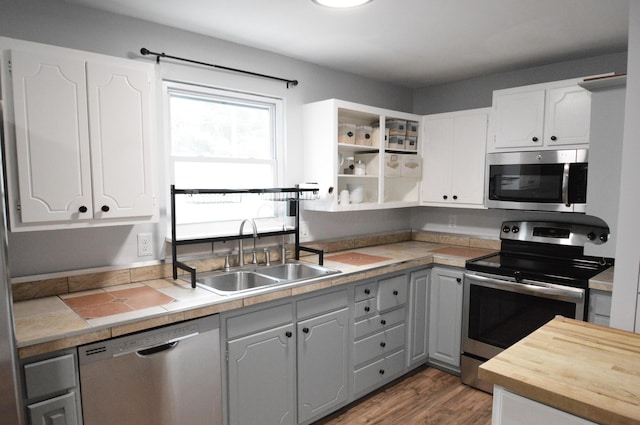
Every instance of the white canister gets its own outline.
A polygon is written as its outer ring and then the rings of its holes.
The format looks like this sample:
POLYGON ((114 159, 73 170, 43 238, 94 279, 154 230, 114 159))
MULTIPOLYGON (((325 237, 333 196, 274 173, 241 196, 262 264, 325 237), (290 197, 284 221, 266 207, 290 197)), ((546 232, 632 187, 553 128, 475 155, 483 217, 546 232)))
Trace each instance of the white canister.
POLYGON ((366 174, 366 166, 364 162, 358 159, 354 165, 355 169, 354 168, 355 173, 353 174, 362 176, 366 174))
POLYGON ((350 194, 348 190, 342 190, 340 193, 339 199, 339 203, 342 205, 346 205, 350 203, 350 194))

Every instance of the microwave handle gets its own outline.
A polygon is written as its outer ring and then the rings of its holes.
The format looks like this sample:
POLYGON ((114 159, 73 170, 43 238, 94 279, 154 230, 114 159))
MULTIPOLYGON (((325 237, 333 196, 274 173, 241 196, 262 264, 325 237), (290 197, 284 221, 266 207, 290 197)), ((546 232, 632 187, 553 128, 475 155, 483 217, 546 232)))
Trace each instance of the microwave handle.
POLYGON ((565 163, 564 166, 562 182, 562 201, 567 207, 571 207, 571 203, 569 201, 569 187, 570 167, 570 163, 565 163))

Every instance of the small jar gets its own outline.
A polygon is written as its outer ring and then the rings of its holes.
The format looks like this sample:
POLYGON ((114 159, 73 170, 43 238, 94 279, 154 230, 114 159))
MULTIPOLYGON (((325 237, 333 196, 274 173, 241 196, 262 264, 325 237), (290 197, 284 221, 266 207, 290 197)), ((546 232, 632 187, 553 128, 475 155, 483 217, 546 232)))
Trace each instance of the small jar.
POLYGON ((344 165, 343 174, 354 174, 355 165, 354 164, 354 157, 347 157, 344 162, 344 165))
POLYGON ((360 160, 358 160, 355 164, 355 175, 359 175, 361 176, 366 174, 366 167, 364 163, 360 160))

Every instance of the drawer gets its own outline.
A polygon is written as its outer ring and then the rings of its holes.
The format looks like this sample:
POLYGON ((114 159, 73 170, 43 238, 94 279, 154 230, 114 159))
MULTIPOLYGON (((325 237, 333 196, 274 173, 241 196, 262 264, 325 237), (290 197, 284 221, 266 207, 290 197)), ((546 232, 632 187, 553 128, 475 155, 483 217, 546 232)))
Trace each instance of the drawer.
POLYGON ((30 400, 76 387, 76 372, 75 359, 73 353, 61 356, 29 364, 24 366, 25 376, 25 384, 27 397, 30 400))
POLYGON ((76 397, 74 392, 70 392, 64 395, 26 406, 29 413, 29 425, 51 424, 56 425, 79 425, 77 414, 77 404, 76 397))
POLYGON ((355 287, 355 300, 356 302, 375 297, 377 292, 377 282, 373 281, 362 284, 355 287))
POLYGON ((355 343, 354 354, 354 364, 358 365, 371 360, 375 358, 386 354, 396 349, 404 347, 405 341, 405 327, 404 323, 395 327, 370 336, 355 343))
POLYGON ((378 282, 377 305, 378 312, 382 312, 405 304, 407 299, 408 287, 408 275, 401 275, 381 280, 378 282))
POLYGON ((232 339, 237 337, 291 323, 293 319, 292 303, 288 303, 283 305, 273 307, 227 318, 226 322, 227 332, 227 338, 232 339))
POLYGON ((297 302, 297 319, 303 319, 347 307, 348 301, 347 289, 309 298, 297 302))
POLYGON ((376 315, 357 322, 355 324, 355 339, 359 338, 372 333, 378 332, 384 329, 393 327, 395 324, 405 321, 405 309, 401 308, 380 315, 376 315))
POLYGON ((368 392, 383 384, 385 382, 398 376, 404 370, 404 350, 401 350, 375 362, 355 371, 354 374, 354 392, 356 396, 364 392, 368 392))
POLYGON ((376 300, 373 298, 354 303, 355 307, 354 318, 357 320, 369 316, 373 316, 377 314, 376 307, 376 300))

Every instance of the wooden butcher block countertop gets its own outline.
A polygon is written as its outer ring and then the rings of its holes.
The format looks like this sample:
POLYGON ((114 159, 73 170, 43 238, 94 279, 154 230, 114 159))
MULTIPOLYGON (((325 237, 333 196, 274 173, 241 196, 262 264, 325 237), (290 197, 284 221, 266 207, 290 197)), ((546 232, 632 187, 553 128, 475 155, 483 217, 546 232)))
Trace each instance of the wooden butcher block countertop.
POLYGON ((584 322, 558 317, 480 366, 479 377, 520 395, 595 422, 606 424, 640 424, 640 335, 584 322))

